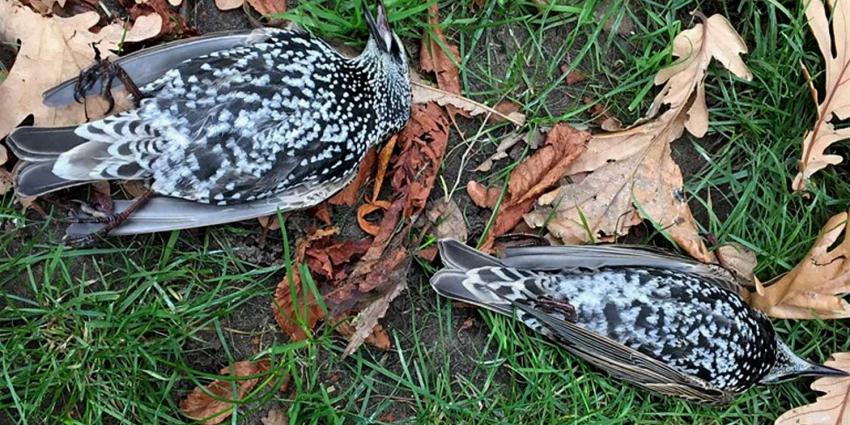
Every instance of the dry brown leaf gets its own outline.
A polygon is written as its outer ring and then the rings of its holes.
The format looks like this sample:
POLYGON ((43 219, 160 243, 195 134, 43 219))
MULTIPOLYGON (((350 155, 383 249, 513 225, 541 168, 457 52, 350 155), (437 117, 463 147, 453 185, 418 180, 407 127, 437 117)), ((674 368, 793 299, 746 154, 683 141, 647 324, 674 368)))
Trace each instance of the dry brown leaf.
POLYGON ((376 152, 374 148, 370 148, 361 162, 359 166, 357 175, 348 185, 329 200, 332 205, 341 205, 352 206, 357 203, 357 197, 365 181, 371 176, 377 157, 376 152))
POLYGON ((489 188, 474 180, 470 180, 467 184, 467 192, 473 202, 480 208, 494 208, 502 194, 502 188, 494 187, 489 188))
POLYGON ((274 14, 280 14, 286 12, 287 7, 285 0, 247 0, 248 4, 258 12, 263 15, 274 14))
MULTIPOLYGON (((384 351, 389 350, 392 346, 388 335, 385 329, 378 323, 372 330, 372 332, 369 336, 365 338, 365 343, 371 346, 384 351)), ((355 330, 349 323, 342 323, 335 329, 339 334, 349 338, 353 337, 355 330)))
POLYGON ((283 331, 289 335, 292 341, 302 340, 306 338, 305 328, 310 331, 324 315, 312 291, 302 285, 300 267, 304 262, 307 251, 313 242, 338 233, 338 229, 334 227, 322 228, 311 233, 304 239, 298 241, 292 257, 292 271, 291 282, 289 276, 285 276, 277 286, 272 303, 272 308, 275 319, 283 331), (306 289, 308 293, 304 293, 306 289))
POLYGON ((197 35, 197 31, 189 26, 185 19, 175 8, 171 1, 163 0, 148 0, 132 3, 128 0, 123 0, 123 4, 128 7, 128 13, 131 18, 136 21, 136 25, 139 25, 139 19, 145 16, 159 16, 161 24, 157 29, 149 25, 145 29, 154 37, 161 36, 167 34, 174 38, 179 38, 197 35))
POLYGON ((850 318, 850 304, 842 297, 850 292, 850 229, 847 225, 848 213, 842 213, 832 217, 823 228, 817 240, 805 258, 792 270, 765 288, 763 294, 751 294, 750 304, 773 317, 795 319, 829 319, 850 318))
POLYGON ((508 157, 508 151, 519 142, 525 140, 530 134, 526 134, 514 133, 505 137, 504 137, 497 147, 496 152, 478 166, 474 171, 482 172, 486 172, 491 170, 495 162, 508 157))
MULTIPOLYGON (((577 130, 565 123, 558 123, 547 135, 545 144, 515 168, 510 174, 507 191, 501 205, 499 205, 493 225, 480 247, 485 252, 491 252, 495 238, 508 232, 523 220, 523 216, 531 210, 535 200, 546 190, 554 186, 560 178, 564 176, 571 163, 584 154, 590 133, 577 130)), ((466 187, 475 202, 480 205, 489 205, 502 194, 500 188, 483 189, 480 184, 471 182, 466 187)))
POLYGON ((375 327, 379 325, 377 321, 385 315, 390 303, 407 287, 407 273, 409 269, 410 260, 408 259, 402 263, 398 265, 392 271, 392 275, 386 277, 387 282, 391 284, 391 289, 386 294, 382 296, 365 308, 360 311, 351 323, 355 330, 354 334, 350 337, 349 342, 343 353, 343 357, 346 357, 355 351, 372 333, 375 327))
POLYGON ((377 201, 381 191, 388 166, 397 142, 398 136, 394 134, 381 150, 378 156, 378 168, 376 174, 371 201, 373 203, 377 201))
POLYGON ((399 135, 399 152, 393 164, 392 187, 395 193, 402 193, 405 198, 404 217, 410 217, 424 208, 431 191, 439 173, 443 156, 448 146, 449 120, 444 111, 434 103, 429 103, 424 105, 416 105, 412 108, 410 121, 399 135))
POLYGON ((257 384, 259 378, 245 378, 263 372, 254 361, 241 361, 221 370, 220 374, 230 378, 226 380, 216 380, 204 388, 196 387, 180 404, 181 413, 191 419, 199 421, 206 425, 213 425, 221 423, 231 415, 235 405, 229 401, 223 401, 217 399, 234 400, 233 384, 236 384, 237 400, 244 398, 257 384))
MULTIPOLYGON (((844 120, 850 118, 850 88, 847 84, 846 70, 850 67, 850 15, 850 5, 842 1, 830 0, 829 5, 833 15, 829 19, 822 0, 805 1, 807 21, 825 61, 825 91, 824 100, 818 104, 818 118, 812 129, 806 133, 802 145, 802 157, 798 164, 799 170, 791 186, 796 192, 805 190, 812 175, 828 166, 842 163, 841 155, 825 154, 826 149, 836 142, 850 139, 850 128, 834 129, 833 119, 844 120), (829 26, 832 20, 832 32, 829 26)), ((809 87, 817 104, 818 92, 810 80, 809 87)))
POLYGON ((504 114, 495 109, 465 97, 451 93, 447 91, 432 87, 422 82, 412 81, 413 104, 426 104, 430 102, 435 102, 441 106, 458 108, 468 113, 469 116, 497 116, 518 126, 523 126, 526 120, 526 116, 519 112, 504 114))
POLYGON ((680 33, 674 40, 673 55, 680 58, 673 65, 658 72, 654 82, 665 85, 655 99, 647 117, 653 120, 619 132, 593 135, 585 153, 568 168, 566 175, 589 173, 579 182, 568 183, 540 197, 534 211, 525 216, 525 220, 532 228, 546 226, 550 233, 566 243, 579 243, 609 241, 626 234, 630 227, 646 219, 674 240, 693 257, 709 263, 714 259, 702 241, 685 197, 681 171, 671 157, 670 143, 679 138, 685 130, 700 138, 707 131, 708 119, 704 90, 705 73, 711 59, 716 59, 741 79, 750 79, 751 75, 739 55, 747 52, 746 45, 723 16, 714 15, 693 28, 680 33), (664 104, 669 108, 656 117, 664 104))
POLYGON ((215 4, 218 9, 223 10, 230 10, 235 9, 242 6, 245 0, 215 0, 215 4))
POLYGON ((117 49, 120 41, 129 42, 142 41, 151 35, 156 18, 146 18, 138 30, 130 29, 125 36, 124 26, 116 23, 103 27, 96 33, 89 31, 101 19, 97 12, 88 12, 65 18, 56 16, 44 17, 12 0, 0 0, 0 41, 16 42, 21 39, 21 46, 14 64, 7 77, 0 86, 0 97, 3 101, 3 106, 0 110, 0 137, 5 136, 31 113, 34 117, 34 125, 45 126, 55 126, 80 123, 86 119, 85 108, 91 118, 99 116, 106 110, 106 102, 99 99, 88 99, 86 106, 75 104, 60 108, 51 108, 42 103, 42 92, 70 78, 76 77, 79 72, 92 64, 95 53, 90 44, 95 43, 106 54, 117 49))
POLYGON ((278 230, 281 228, 279 219, 277 214, 273 214, 275 215, 271 215, 257 218, 258 221, 261 227, 267 230, 278 230))
POLYGON ((371 214, 381 210, 387 210, 391 204, 387 201, 379 200, 374 202, 370 202, 362 205, 357 209, 357 222, 359 227, 366 233, 370 235, 375 236, 379 233, 380 229, 379 225, 368 220, 367 217, 371 214))
POLYGON ((434 231, 435 236, 440 239, 445 238, 452 238, 465 243, 468 237, 468 231, 463 214, 455 201, 451 199, 447 200, 441 198, 427 213, 429 219, 435 224, 434 231))
MULTIPOLYGON (((428 12, 428 21, 430 29, 422 38, 422 44, 420 50, 420 68, 426 72, 433 72, 436 76, 437 86, 444 91, 457 95, 461 95, 461 87, 459 71, 457 66, 460 62, 459 48, 448 41, 444 35, 440 26, 439 7, 437 3, 433 3, 428 12)), ((464 110, 450 106, 446 109, 453 115, 459 112, 465 116, 469 116, 464 110)))
POLYGON ((261 423, 264 425, 288 425, 288 420, 287 416, 280 407, 274 405, 268 412, 266 416, 260 419, 261 423))
POLYGON ((740 283, 744 284, 748 287, 754 287, 755 279, 754 270, 757 265, 757 259, 756 255, 753 251, 738 243, 734 242, 729 242, 718 247, 715 251, 715 255, 720 265, 733 274, 740 283))
MULTIPOLYGON (((847 425, 850 421, 850 377, 825 377, 815 380, 811 385, 811 389, 825 394, 817 398, 816 402, 800 407, 795 408, 782 414, 773 424, 778 425, 847 425)), ((834 353, 824 365, 850 372, 850 353, 834 353)))

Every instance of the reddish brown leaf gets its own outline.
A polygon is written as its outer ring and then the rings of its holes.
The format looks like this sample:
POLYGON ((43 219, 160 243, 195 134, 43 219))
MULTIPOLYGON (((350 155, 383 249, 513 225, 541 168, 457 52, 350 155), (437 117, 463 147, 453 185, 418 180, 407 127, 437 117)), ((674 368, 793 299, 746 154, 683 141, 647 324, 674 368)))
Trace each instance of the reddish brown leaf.
POLYGON ((378 166, 371 200, 374 204, 378 200, 389 163, 397 142, 398 136, 394 134, 381 150, 379 155, 378 166))
POLYGON ((558 123, 548 134, 545 145, 539 149, 530 157, 514 169, 511 174, 508 186, 508 194, 510 198, 510 204, 518 204, 530 199, 536 199, 547 189, 553 186, 565 173, 571 163, 583 153, 590 138, 590 133, 578 130, 564 123, 558 123))
POLYGON ((349 262, 355 257, 364 254, 368 249, 371 243, 370 239, 363 239, 359 241, 351 241, 337 242, 328 240, 327 243, 318 242, 306 250, 306 261, 311 272, 315 275, 321 275, 333 282, 340 281, 348 275, 342 267, 349 262))
POLYGON ((578 70, 569 71, 569 66, 563 64, 560 69, 562 73, 566 74, 565 82, 568 86, 572 86, 584 81, 587 79, 587 75, 583 72, 578 70))
POLYGON ((297 341, 305 339, 307 335, 304 330, 304 326, 309 330, 314 328, 319 319, 323 318, 323 313, 311 291, 307 294, 303 294, 302 285, 300 274, 293 266, 292 283, 286 275, 278 285, 274 294, 273 311, 276 320, 281 329, 289 335, 291 341, 297 341))
POLYGON ((257 219, 261 227, 267 230, 279 230, 281 226, 277 215, 273 215, 265 216, 257 219))
POLYGON ((366 217, 375 212, 388 209, 391 203, 381 200, 379 200, 374 202, 361 205, 357 211, 357 221, 360 228, 369 235, 376 236, 380 230, 380 226, 368 220, 366 217))
MULTIPOLYGON (((429 8, 428 19, 430 30, 426 32, 422 39, 422 43, 420 51, 420 68, 426 72, 432 72, 436 75, 437 85, 440 89, 457 95, 461 95, 461 86, 459 72, 457 65, 460 61, 459 48, 448 41, 444 35, 440 26, 439 5, 435 3, 429 8)), ((451 115, 459 114, 468 116, 467 112, 461 109, 450 106, 446 108, 451 115)))
POLYGON ((247 0, 248 4, 254 8, 258 12, 263 15, 274 14, 280 14, 286 12, 287 6, 285 0, 247 0))
POLYGON ((213 425, 221 423, 232 414, 234 403, 227 401, 233 399, 233 383, 236 382, 238 399, 241 399, 256 386, 258 378, 246 378, 261 373, 255 362, 247 361, 241 361, 221 370, 219 374, 228 376, 229 380, 217 380, 208 385, 203 389, 197 386, 180 404, 181 412, 187 417, 207 425, 213 425), (226 401, 217 400, 216 398, 225 400, 226 401))
POLYGON ((438 250, 436 246, 432 246, 424 249, 422 249, 416 252, 416 256, 429 262, 434 261, 438 253, 438 250))
MULTIPOLYGON (((384 351, 389 350, 392 346, 388 335, 385 329, 379 324, 378 324, 373 327, 372 332, 369 336, 365 338, 365 342, 371 346, 384 351)), ((348 323, 342 323, 335 329, 339 334, 349 338, 353 336, 355 332, 354 328, 348 323)))
POLYGON ((507 101, 503 101, 498 103, 493 108, 503 115, 496 115, 494 114, 489 116, 488 121, 492 123, 499 123, 508 121, 504 116, 511 116, 511 114, 518 113, 521 109, 520 105, 513 102, 507 101))
POLYGON ((458 334, 473 327, 475 323, 475 320, 474 316, 469 316, 463 322, 458 330, 458 334))
POLYGON ((411 119, 399 136, 400 152, 393 162, 392 186, 395 192, 405 194, 404 217, 410 217, 424 208, 437 177, 448 142, 449 119, 440 107, 433 103, 422 105, 415 105, 412 110, 411 119))
POLYGON ((376 152, 374 148, 370 148, 361 162, 359 166, 357 174, 353 180, 344 188, 328 201, 333 205, 339 205, 354 206, 357 202, 358 195, 362 186, 371 175, 377 158, 376 152))
POLYGON ((327 202, 323 202, 310 210, 314 217, 316 218, 326 226, 330 226, 332 223, 332 218, 329 206, 327 202))
POLYGON ((407 251, 403 248, 398 248, 390 253, 385 254, 380 262, 376 263, 370 272, 359 282, 358 287, 360 291, 364 293, 369 292, 378 287, 382 286, 388 279, 389 274, 396 270, 401 263, 407 258, 407 251))
POLYGON ((488 188, 476 181, 470 180, 467 184, 467 192, 471 199, 478 207, 491 209, 495 207, 502 193, 502 189, 497 187, 488 188))
POLYGON ((198 35, 198 31, 194 28, 189 26, 181 14, 166 0, 147 0, 144 2, 138 2, 134 0, 122 0, 122 4, 126 7, 132 20, 136 19, 140 16, 155 13, 162 17, 162 24, 159 35, 171 34, 180 38, 198 35))

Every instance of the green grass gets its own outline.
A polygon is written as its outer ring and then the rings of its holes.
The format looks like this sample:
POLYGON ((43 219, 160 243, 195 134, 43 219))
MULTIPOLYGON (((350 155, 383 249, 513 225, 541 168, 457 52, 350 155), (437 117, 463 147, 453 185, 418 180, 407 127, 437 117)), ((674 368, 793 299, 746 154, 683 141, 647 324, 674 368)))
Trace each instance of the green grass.
MULTIPOLYGON (((30 214, 25 217, 7 195, 0 209, 2 263, 0 270, 0 423, 183 423, 177 404, 194 385, 208 383, 219 369, 236 360, 269 358, 275 368, 263 378, 271 381, 289 372, 293 378, 290 391, 279 395, 261 384, 242 404, 230 423, 256 423, 270 403, 284 407, 292 423, 378 423, 390 414, 409 423, 584 423, 759 424, 769 422, 789 407, 814 400, 806 381, 752 389, 725 407, 709 407, 653 395, 610 379, 507 318, 459 309, 433 294, 427 283, 427 266, 411 273, 410 290, 394 304, 386 320, 395 348, 387 354, 363 348, 349 359, 339 358, 345 343, 324 327, 307 343, 288 345, 277 331, 268 306, 274 287, 283 275, 285 265, 245 257, 260 227, 248 224, 194 231, 108 240, 97 249, 79 250, 54 244, 58 228, 30 214), (459 324, 469 316, 478 318, 472 329, 458 333, 459 324)), ((752 51, 744 58, 754 75, 753 82, 741 82, 714 64, 706 82, 711 121, 710 133, 702 140, 683 138, 676 149, 696 152, 705 162, 688 176, 686 186, 701 226, 720 241, 737 241, 753 249, 759 256, 758 276, 766 279, 789 269, 803 257, 826 218, 850 206, 846 171, 833 168, 817 176, 811 198, 789 193, 803 134, 816 115, 799 66, 802 60, 820 82, 823 67, 798 2, 704 2, 687 0, 584 2, 539 6, 533 1, 486 0, 479 10, 471 0, 440 2, 445 31, 460 48, 463 84, 468 96, 490 104, 506 99, 523 105, 531 129, 564 120, 581 125, 590 121, 585 95, 628 123, 643 115, 655 94, 653 74, 672 61, 669 48, 675 34, 699 21, 689 12, 725 13, 752 51), (589 75, 587 82, 567 88, 560 67, 565 64, 589 75), (612 31, 600 24, 603 14, 615 25, 612 31)), ((286 14, 318 33, 359 43, 365 34, 360 2, 338 2, 333 8, 304 2, 286 14)), ((850 350, 850 333, 841 321, 778 321, 777 327, 800 354, 822 361, 830 352, 850 350)), ((416 53, 428 5, 417 0, 386 1, 399 34, 416 53)), ((476 122, 466 134, 466 144, 452 145, 445 164, 456 163, 469 148, 473 153, 495 147, 507 127, 479 127, 476 122)), ((501 182, 512 165, 502 162, 490 173, 473 178, 501 182)), ((666 243, 647 225, 645 242, 666 243)), ((451 191, 455 179, 446 177, 446 191, 462 197, 462 190, 451 191)), ((266 244, 283 244, 280 236, 271 234, 266 244)), ((470 216, 479 214, 472 206, 464 212, 470 216)), ((336 216, 350 226, 352 219, 336 216)))

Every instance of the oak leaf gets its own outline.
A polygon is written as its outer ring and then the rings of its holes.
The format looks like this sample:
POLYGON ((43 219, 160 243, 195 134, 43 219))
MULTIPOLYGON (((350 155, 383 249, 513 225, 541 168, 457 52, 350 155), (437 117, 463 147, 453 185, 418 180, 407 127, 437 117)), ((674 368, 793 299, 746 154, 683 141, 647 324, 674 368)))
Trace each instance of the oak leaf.
POLYGON ((427 213, 428 218, 434 225, 433 232, 437 238, 453 238, 465 244, 468 237, 468 232, 465 220, 462 212, 455 201, 451 199, 440 199, 434 203, 433 207, 427 213))
POLYGON ((723 16, 714 15, 701 23, 679 34, 674 38, 673 53, 679 60, 656 74, 655 83, 665 85, 656 97, 644 123, 622 131, 594 135, 583 155, 570 165, 565 175, 588 174, 579 182, 568 183, 540 197, 534 211, 524 217, 530 227, 546 227, 552 235, 566 243, 609 241, 626 234, 630 228, 645 219, 677 243, 692 256, 702 261, 711 262, 713 258, 701 239, 684 194, 682 172, 672 159, 670 144, 681 136, 686 128, 693 136, 700 137, 706 133, 708 126, 704 81, 709 62, 714 58, 740 78, 751 80, 751 73, 738 55, 748 52, 744 42, 723 16), (658 114, 665 105, 667 111, 658 114))
MULTIPOLYGON (((850 377, 824 377, 816 380, 811 384, 811 389, 825 394, 818 397, 816 402, 804 406, 798 407, 786 412, 776 419, 774 425, 795 425, 799 424, 812 425, 844 425, 850 422, 850 377)), ((824 365, 850 372, 850 353, 835 353, 824 365)))
MULTIPOLYGON (((423 36, 420 51, 420 67, 423 71, 435 73, 438 88, 456 95, 461 95, 461 87, 459 70, 457 66, 460 62, 460 56, 458 47, 448 41, 442 31, 439 21, 439 5, 435 2, 428 10, 428 22, 430 30, 423 36)), ((468 116, 467 112, 451 106, 446 108, 451 115, 460 112, 463 116, 468 116)))
POLYGON ((829 219, 808 254, 794 269, 763 289, 763 294, 753 293, 750 297, 750 304, 773 317, 792 319, 827 319, 850 318, 850 304, 842 297, 850 292, 850 228, 847 224, 848 213, 844 212, 836 215, 829 219))
POLYGON ((806 190, 809 180, 814 173, 825 168, 842 162, 842 156, 825 153, 826 149, 834 143, 850 138, 850 128, 836 129, 832 123, 833 119, 844 120, 850 118, 850 88, 847 84, 847 73, 850 66, 850 5, 843 1, 829 0, 829 5, 832 12, 832 32, 828 17, 822 0, 807 0, 805 12, 807 21, 825 60, 825 92, 823 102, 818 102, 818 92, 810 80, 809 85, 818 108, 817 120, 812 129, 806 133, 802 145, 802 157, 798 164, 799 170, 792 184, 792 188, 796 191, 806 190))
POLYGON ((257 362, 247 361, 235 362, 231 367, 224 367, 219 373, 230 378, 225 380, 216 380, 204 388, 196 387, 180 404, 180 409, 183 415, 206 425, 214 425, 222 422, 231 415, 235 406, 233 386, 236 385, 236 401, 243 399, 256 385, 258 381, 258 377, 247 378, 262 373, 262 369, 257 362))
MULTIPOLYGON (((535 201, 542 193, 555 185, 560 178, 564 176, 571 163, 581 157, 591 136, 588 132, 578 130, 564 123, 558 123, 548 133, 545 144, 514 169, 509 176, 508 187, 501 205, 497 206, 496 216, 493 223, 480 247, 485 252, 491 252, 496 237, 503 235, 515 227, 523 220, 523 216, 531 210, 535 201)), ((486 189, 476 182, 468 182, 467 190, 474 202, 480 206, 493 204, 501 195, 501 191, 496 188, 486 189)))
POLYGON ((215 0, 216 6, 221 10, 231 10, 241 7, 246 2, 259 13, 265 15, 275 13, 282 13, 286 12, 286 0, 215 0))
POLYGON ((93 11, 75 15, 65 18, 57 16, 47 17, 40 15, 12 0, 0 0, 0 41, 14 42, 21 39, 21 46, 14 64, 7 77, 0 86, 0 97, 4 103, 0 111, 0 137, 5 136, 31 113, 34 117, 34 125, 45 126, 55 126, 81 123, 86 120, 86 108, 90 118, 101 116, 106 110, 106 102, 99 99, 89 99, 85 105, 74 104, 60 108, 47 107, 42 101, 42 92, 78 74, 93 63, 94 51, 91 45, 95 43, 105 53, 118 50, 120 43, 141 41, 158 34, 163 20, 157 15, 149 15, 125 32, 123 25, 116 23, 105 26, 96 33, 90 31, 100 20, 98 13, 93 11))

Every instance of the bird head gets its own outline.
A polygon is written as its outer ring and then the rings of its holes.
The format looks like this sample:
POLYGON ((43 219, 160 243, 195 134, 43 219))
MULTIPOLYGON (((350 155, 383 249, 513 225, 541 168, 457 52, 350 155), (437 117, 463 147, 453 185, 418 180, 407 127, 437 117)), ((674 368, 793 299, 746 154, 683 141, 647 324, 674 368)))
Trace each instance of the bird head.
POLYGON ((375 86, 387 100, 388 105, 387 118, 390 125, 388 131, 393 132, 397 131, 405 125, 410 116, 411 98, 411 88, 407 54, 404 47, 399 38, 392 30, 388 21, 388 15, 382 1, 378 0, 377 16, 373 16, 369 9, 365 8, 364 15, 371 36, 361 56, 368 61, 370 66, 379 71, 378 74, 382 80, 375 86))
POLYGON ((773 383, 777 383, 801 377, 809 376, 818 377, 839 377, 850 376, 849 372, 810 362, 795 354, 789 346, 777 337, 777 351, 776 361, 773 366, 761 380, 761 384, 773 383))

